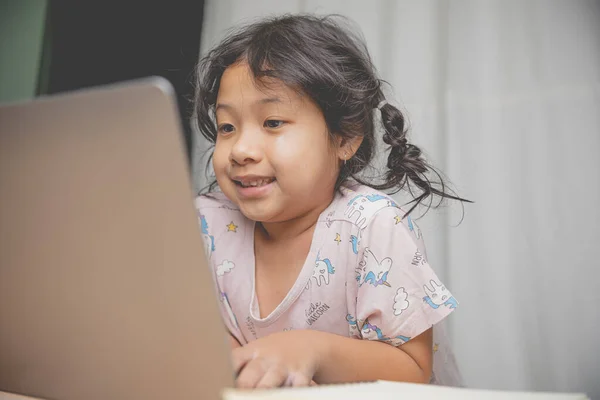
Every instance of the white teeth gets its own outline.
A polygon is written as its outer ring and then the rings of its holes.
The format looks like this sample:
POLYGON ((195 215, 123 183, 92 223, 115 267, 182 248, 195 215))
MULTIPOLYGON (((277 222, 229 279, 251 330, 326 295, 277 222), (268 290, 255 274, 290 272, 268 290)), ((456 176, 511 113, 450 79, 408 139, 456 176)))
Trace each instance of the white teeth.
POLYGON ((250 182, 241 183, 243 187, 259 187, 269 183, 273 180, 270 179, 263 179, 259 180, 250 182))

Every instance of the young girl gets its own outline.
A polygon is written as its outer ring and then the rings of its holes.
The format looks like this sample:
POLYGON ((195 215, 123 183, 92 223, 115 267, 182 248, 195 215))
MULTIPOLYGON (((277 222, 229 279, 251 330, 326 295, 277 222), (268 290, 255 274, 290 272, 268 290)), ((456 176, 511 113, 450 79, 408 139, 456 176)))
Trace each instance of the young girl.
POLYGON ((446 317, 458 303, 429 266, 419 227, 407 215, 417 204, 434 195, 461 200, 445 192, 443 183, 437 189, 427 176, 431 170, 417 147, 407 142, 403 114, 387 102, 366 49, 357 38, 337 24, 332 17, 284 16, 249 25, 225 39, 199 62, 196 107, 200 131, 214 146, 212 164, 220 191, 198 197, 196 203, 207 254, 210 259, 220 300, 223 319, 230 333, 237 386, 245 388, 384 380, 457 384, 454 363, 448 348, 433 338, 432 327, 446 317), (385 180, 378 184, 369 183, 360 174, 374 158, 377 124, 383 127, 383 141, 390 147, 385 180), (380 190, 401 190, 419 191, 408 213, 380 190))

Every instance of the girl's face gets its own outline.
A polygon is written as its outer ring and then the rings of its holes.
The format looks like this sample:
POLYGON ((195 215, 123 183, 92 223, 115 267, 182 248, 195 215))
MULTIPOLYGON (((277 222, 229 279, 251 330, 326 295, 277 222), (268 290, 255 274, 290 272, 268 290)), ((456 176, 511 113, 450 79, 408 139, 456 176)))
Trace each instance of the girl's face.
POLYGON ((344 150, 330 140, 324 117, 319 108, 306 96, 300 95, 292 89, 277 81, 269 81, 268 89, 257 85, 246 63, 238 63, 227 68, 221 79, 217 100, 216 113, 218 133, 213 158, 213 165, 218 184, 226 196, 240 207, 243 214, 251 220, 270 223, 287 221, 327 207, 332 199, 341 159, 345 158, 344 150))

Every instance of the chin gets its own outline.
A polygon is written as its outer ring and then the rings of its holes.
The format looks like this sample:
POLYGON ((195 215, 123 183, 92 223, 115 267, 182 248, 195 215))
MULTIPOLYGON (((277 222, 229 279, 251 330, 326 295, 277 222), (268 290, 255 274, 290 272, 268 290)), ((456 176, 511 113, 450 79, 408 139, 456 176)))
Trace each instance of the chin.
POLYGON ((275 222, 273 221, 276 217, 276 214, 271 207, 265 206, 259 204, 255 204, 251 205, 237 203, 240 210, 245 217, 253 221, 260 222, 275 222))

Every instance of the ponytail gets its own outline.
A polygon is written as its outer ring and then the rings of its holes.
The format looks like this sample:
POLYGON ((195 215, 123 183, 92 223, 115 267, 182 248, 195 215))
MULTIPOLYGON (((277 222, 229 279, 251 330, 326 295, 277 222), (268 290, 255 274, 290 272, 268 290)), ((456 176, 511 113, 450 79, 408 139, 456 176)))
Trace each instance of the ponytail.
POLYGON ((404 116, 399 109, 383 100, 377 107, 381 113, 381 121, 384 129, 383 140, 389 147, 389 155, 387 161, 387 169, 384 182, 378 185, 370 185, 379 190, 391 190, 393 194, 405 189, 414 197, 409 203, 414 203, 406 213, 407 216, 420 204, 429 197, 430 201, 428 207, 430 209, 434 195, 440 198, 438 205, 445 199, 450 199, 472 203, 470 201, 448 193, 448 189, 440 173, 424 159, 420 148, 408 142, 404 116), (432 182, 431 175, 436 178, 432 182))

